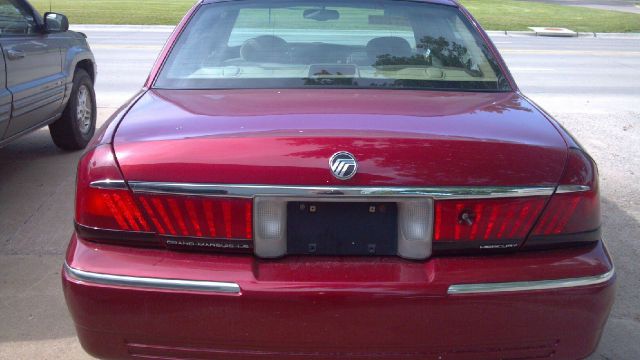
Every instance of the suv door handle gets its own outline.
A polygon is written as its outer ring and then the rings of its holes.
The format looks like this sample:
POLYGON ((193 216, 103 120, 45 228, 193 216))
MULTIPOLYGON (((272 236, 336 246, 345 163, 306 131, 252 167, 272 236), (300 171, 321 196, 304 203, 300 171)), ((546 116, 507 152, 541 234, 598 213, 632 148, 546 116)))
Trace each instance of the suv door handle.
POLYGON ((11 60, 15 60, 20 59, 25 57, 26 55, 24 51, 14 50, 8 50, 7 53, 8 58, 11 60))

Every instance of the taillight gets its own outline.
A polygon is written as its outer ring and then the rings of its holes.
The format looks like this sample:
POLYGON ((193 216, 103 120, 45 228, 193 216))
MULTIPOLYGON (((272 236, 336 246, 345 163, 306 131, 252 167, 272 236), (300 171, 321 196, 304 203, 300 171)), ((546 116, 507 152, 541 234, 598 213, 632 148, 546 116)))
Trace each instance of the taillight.
POLYGON ((529 240, 525 246, 557 245, 555 244, 595 241, 599 240, 600 236, 599 231, 601 222, 598 177, 596 165, 585 153, 577 149, 570 149, 564 173, 557 189, 536 225, 529 240))
POLYGON ((75 219, 77 224, 89 228, 106 230, 121 231, 150 232, 152 228, 136 204, 131 193, 127 187, 115 161, 110 145, 101 145, 87 153, 80 161, 78 168, 76 196, 76 208, 75 219))
POLYGON ((563 175, 553 196, 535 196, 518 198, 437 200, 434 206, 434 225, 433 248, 435 253, 456 250, 489 249, 518 249, 523 243, 526 248, 543 247, 556 247, 562 245, 596 241, 600 239, 600 207, 597 169, 595 164, 585 153, 578 149, 570 149, 563 175))
MULTIPOLYGON (((83 155, 78 168, 75 221, 78 234, 85 239, 124 243, 134 245, 151 245, 182 249, 219 249, 249 251, 254 247, 253 214, 256 218, 255 240, 256 254, 262 257, 277 257, 286 253, 286 198, 276 197, 256 198, 255 211, 253 199, 247 198, 192 196, 160 193, 132 192, 121 174, 110 144, 103 144, 83 155)), ((450 251, 481 249, 517 249, 524 243, 525 247, 557 246, 561 244, 596 241, 600 239, 600 207, 597 169, 595 163, 580 149, 570 149, 563 174, 555 193, 550 197, 552 190, 535 196, 477 199, 457 199, 433 201, 401 202, 399 222, 398 249, 400 255, 409 258, 421 259, 429 256, 432 248, 435 253, 450 251), (432 231, 429 219, 434 219, 432 231)))
POLYGON ((434 221, 434 251, 474 249, 505 249, 518 247, 527 236, 547 201, 548 197, 536 197, 462 200, 440 200, 435 202, 434 221))
POLYGON ((136 196, 147 215, 148 214, 158 234, 162 235, 182 237, 214 238, 252 240, 252 201, 245 199, 219 198, 207 198, 187 196, 144 194, 136 196))
POLYGON ((172 248, 250 250, 253 236, 252 221, 252 199, 213 197, 201 197, 159 194, 134 194, 127 185, 118 167, 110 145, 104 144, 90 151, 81 159, 78 169, 76 201, 76 227, 81 236, 86 239, 125 243, 135 245, 165 245, 172 248))

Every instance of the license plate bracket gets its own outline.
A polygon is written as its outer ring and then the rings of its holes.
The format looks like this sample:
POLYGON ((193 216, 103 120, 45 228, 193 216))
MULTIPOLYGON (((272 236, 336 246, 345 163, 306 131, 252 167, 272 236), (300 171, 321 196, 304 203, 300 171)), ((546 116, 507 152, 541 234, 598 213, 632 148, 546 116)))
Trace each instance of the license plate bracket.
POLYGON ((398 249, 398 205, 394 202, 326 202, 292 201, 287 203, 287 254, 323 255, 327 256, 338 255, 365 256, 363 255, 388 256, 397 255, 398 249))

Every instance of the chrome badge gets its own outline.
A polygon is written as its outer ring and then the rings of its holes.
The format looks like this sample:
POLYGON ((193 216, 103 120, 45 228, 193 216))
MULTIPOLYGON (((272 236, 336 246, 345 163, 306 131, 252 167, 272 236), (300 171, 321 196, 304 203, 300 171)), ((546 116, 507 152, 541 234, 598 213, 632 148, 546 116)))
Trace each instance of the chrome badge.
POLYGON ((347 180, 351 178, 356 174, 357 170, 357 162, 355 157, 351 153, 345 152, 337 152, 331 157, 329 161, 329 165, 333 175, 338 179, 343 180, 347 180))

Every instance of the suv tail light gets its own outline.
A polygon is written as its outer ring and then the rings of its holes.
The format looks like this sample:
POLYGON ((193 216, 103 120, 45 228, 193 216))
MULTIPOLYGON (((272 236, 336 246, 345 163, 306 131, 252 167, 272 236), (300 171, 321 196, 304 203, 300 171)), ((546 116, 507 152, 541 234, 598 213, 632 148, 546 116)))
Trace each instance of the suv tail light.
POLYGON ((564 173, 559 186, 536 225, 529 240, 527 241, 526 246, 531 247, 590 241, 596 241, 600 239, 600 228, 601 220, 597 165, 585 153, 577 149, 570 149, 564 173))
POLYGON ((110 145, 106 144, 89 151, 80 161, 78 169, 76 203, 76 227, 82 238, 141 245, 148 245, 203 249, 251 249, 252 230, 252 201, 248 199, 213 197, 199 197, 158 194, 134 194, 127 185, 118 167, 110 145))

